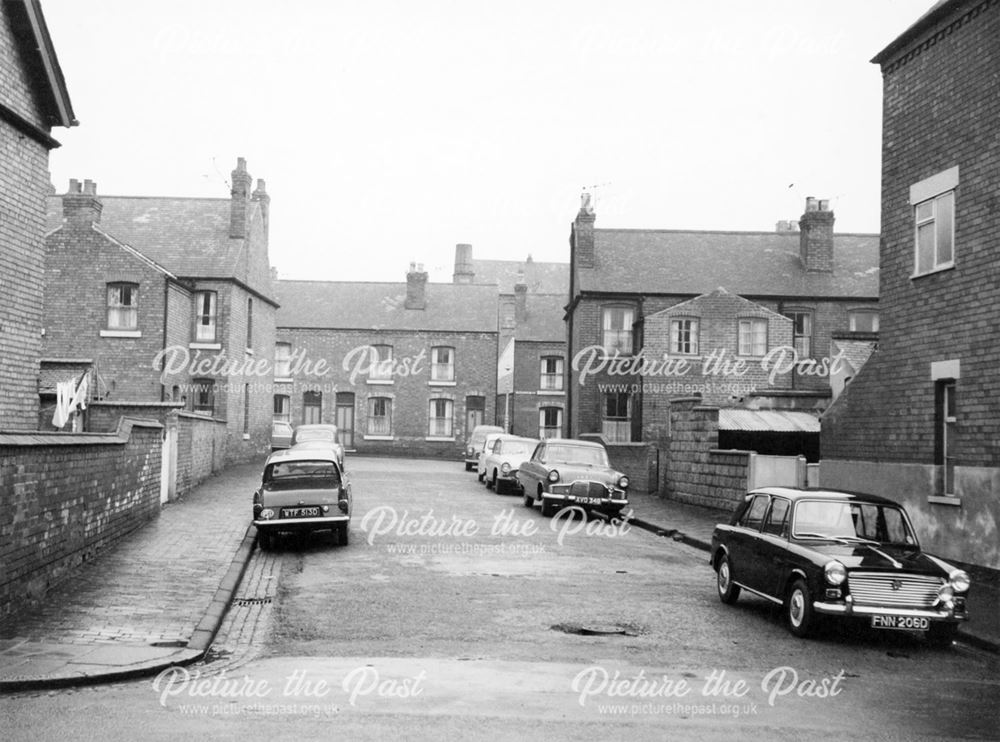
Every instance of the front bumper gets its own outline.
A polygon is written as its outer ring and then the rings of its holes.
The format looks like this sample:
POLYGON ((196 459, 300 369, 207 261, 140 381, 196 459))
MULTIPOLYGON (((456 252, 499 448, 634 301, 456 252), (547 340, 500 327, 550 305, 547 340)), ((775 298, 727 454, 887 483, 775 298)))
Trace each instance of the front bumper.
POLYGON ((585 496, 579 496, 568 493, 572 485, 555 485, 551 487, 552 491, 542 492, 543 499, 562 503, 566 505, 575 505, 589 509, 613 511, 619 511, 628 505, 627 494, 622 490, 614 489, 610 491, 610 495, 601 497, 585 496))
POLYGON ((967 620, 969 615, 963 610, 958 610, 954 607, 931 608, 927 609, 893 607, 889 606, 856 605, 851 596, 847 596, 843 602, 814 602, 813 607, 816 612, 826 615, 832 615, 848 617, 855 616, 869 616, 878 615, 882 616, 915 617, 926 618, 933 621, 958 622, 967 620))

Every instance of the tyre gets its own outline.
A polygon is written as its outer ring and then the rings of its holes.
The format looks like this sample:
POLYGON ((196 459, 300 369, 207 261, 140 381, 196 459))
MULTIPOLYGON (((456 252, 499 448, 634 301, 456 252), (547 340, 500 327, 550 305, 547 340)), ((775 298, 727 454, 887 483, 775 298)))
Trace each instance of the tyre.
POLYGON ((477 473, 478 481, 483 482, 483 481, 485 477, 485 472, 477 473))
POLYGON ((543 517, 553 517, 559 508, 558 503, 548 500, 543 497, 542 500, 541 510, 543 517))
POLYGON ((269 531, 259 530, 258 533, 258 544, 261 550, 268 551, 273 550, 274 546, 274 534, 269 531))
POLYGON ((349 524, 345 522, 339 525, 337 531, 339 546, 347 546, 349 542, 349 524))
POLYGON ((535 502, 534 498, 525 491, 523 494, 523 501, 524 507, 528 508, 532 508, 535 502))
POLYGON ((485 484, 487 489, 495 489, 496 481, 496 475, 494 474, 491 478, 487 478, 485 484))
POLYGON ((804 580, 800 579, 795 580, 788 593, 785 605, 786 618, 790 632, 797 637, 808 637, 814 629, 815 617, 808 588, 804 580))
POLYGON ((726 604, 733 604, 738 600, 741 590, 739 586, 733 581, 732 571, 729 559, 727 555, 723 555, 720 560, 717 569, 717 589, 720 600, 726 604))
POLYGON ((957 634, 958 624, 954 623, 946 623, 936 622, 931 624, 926 633, 926 639, 932 646, 946 648, 951 646, 957 634))

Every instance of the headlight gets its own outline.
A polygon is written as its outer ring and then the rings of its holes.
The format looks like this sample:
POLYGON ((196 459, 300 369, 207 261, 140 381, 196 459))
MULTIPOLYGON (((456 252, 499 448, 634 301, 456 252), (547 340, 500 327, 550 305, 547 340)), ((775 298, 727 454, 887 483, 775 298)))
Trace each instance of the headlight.
POLYGON ((949 582, 954 592, 959 593, 966 592, 970 586, 970 579, 967 573, 962 570, 954 570, 949 576, 949 582))
POLYGON ((558 470, 551 470, 548 475, 548 481, 551 483, 555 483, 559 481, 560 477, 558 470))
POLYGON ((629 481, 628 477, 623 475, 619 478, 618 483, 618 487, 622 489, 626 489, 629 485, 629 481))
POLYGON ((950 605, 954 598, 954 590, 950 584, 944 584, 938 591, 937 599, 938 603, 946 606, 950 605))
POLYGON ((838 561, 834 560, 827 563, 824 568, 824 575, 827 582, 832 585, 841 585, 846 579, 847 575, 845 566, 838 561))
POLYGON ((474 451, 471 447, 467 447, 466 454, 469 458, 473 455, 474 451))
POLYGON ((509 463, 505 462, 501 465, 501 472, 506 475, 510 472, 511 468, 509 463))
POLYGON ((274 509, 266 508, 261 511, 260 516, 263 519, 271 519, 275 516, 274 509))

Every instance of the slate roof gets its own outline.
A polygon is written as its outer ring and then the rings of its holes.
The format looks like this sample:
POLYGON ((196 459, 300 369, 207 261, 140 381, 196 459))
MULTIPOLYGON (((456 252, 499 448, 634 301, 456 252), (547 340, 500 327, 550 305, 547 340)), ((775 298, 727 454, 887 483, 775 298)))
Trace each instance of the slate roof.
MULTIPOLYGON (((98 197, 103 206, 98 227, 100 231, 131 247, 178 277, 233 279, 241 280, 269 298, 274 298, 271 286, 254 284, 241 260, 246 240, 229 237, 231 205, 230 198, 143 197, 102 196, 98 197)), ((63 224, 62 197, 56 194, 47 199, 47 232, 56 229, 63 224)), ((259 211, 259 205, 250 200, 247 209, 259 211)), ((251 218, 261 218, 259 212, 251 218)))
POLYGON ((595 267, 579 269, 579 287, 581 291, 620 293, 701 295, 721 286, 740 296, 831 297, 874 299, 878 297, 878 234, 837 234, 834 238, 834 273, 806 272, 799 256, 799 233, 607 229, 595 229, 595 267))
POLYGON ((873 341, 847 340, 834 338, 832 341, 834 352, 843 351, 844 358, 857 373, 870 357, 877 347, 877 342, 873 341))
POLYGON ((528 287, 530 293, 547 294, 556 294, 561 292, 564 296, 568 296, 569 286, 569 264, 556 262, 536 262, 529 258, 525 261, 501 260, 472 260, 475 283, 497 285, 501 293, 513 293, 515 284, 523 277, 523 281, 528 287))
POLYGON ((564 322, 565 308, 567 301, 566 294, 534 294, 529 292, 526 297, 526 315, 523 321, 518 322, 515 331, 515 340, 522 341, 549 342, 566 342, 566 327, 564 322))
POLYGON ((495 285, 439 283, 427 283, 425 287, 426 307, 422 310, 405 308, 407 284, 403 282, 348 282, 279 280, 273 284, 280 307, 277 312, 276 325, 280 328, 295 328, 465 332, 497 332, 498 294, 495 285))

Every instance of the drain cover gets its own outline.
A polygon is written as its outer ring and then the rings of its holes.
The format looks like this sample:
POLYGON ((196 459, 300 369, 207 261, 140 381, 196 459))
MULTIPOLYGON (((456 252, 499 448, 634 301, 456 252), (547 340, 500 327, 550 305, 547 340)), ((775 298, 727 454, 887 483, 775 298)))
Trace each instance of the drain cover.
POLYGON ((629 636, 638 636, 640 632, 633 627, 608 624, 591 624, 587 625, 567 624, 557 624, 550 627, 553 630, 573 635, 592 636, 610 636, 614 635, 629 636))
POLYGON ((260 605, 265 604, 270 604, 272 599, 269 597, 258 597, 254 598, 238 598, 234 600, 234 604, 240 606, 260 605))

